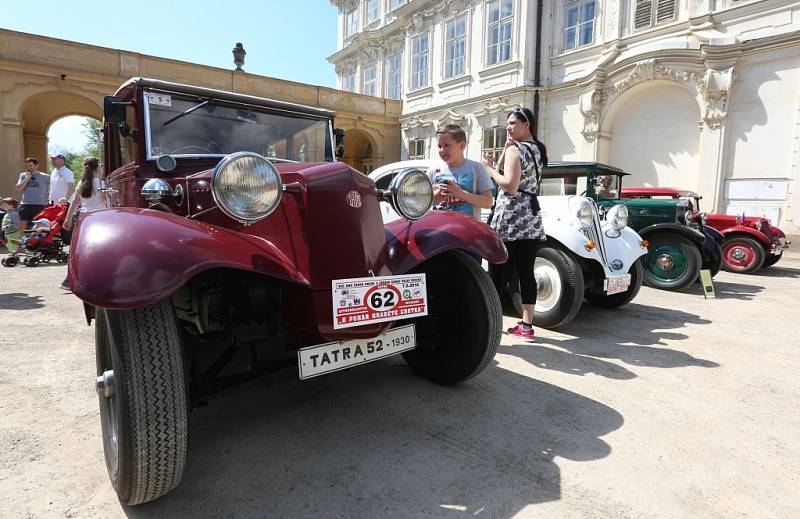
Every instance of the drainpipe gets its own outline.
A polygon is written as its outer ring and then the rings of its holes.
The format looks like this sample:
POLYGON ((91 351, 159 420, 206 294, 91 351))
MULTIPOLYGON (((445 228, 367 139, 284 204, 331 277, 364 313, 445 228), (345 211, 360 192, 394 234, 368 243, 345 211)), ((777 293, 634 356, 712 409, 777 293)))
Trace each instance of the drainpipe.
POLYGON ((538 134, 539 120, 539 107, 540 105, 539 90, 541 79, 541 46, 542 20, 543 4, 542 0, 537 0, 536 23, 535 59, 534 80, 534 87, 535 87, 533 107, 534 125, 535 130, 538 134))

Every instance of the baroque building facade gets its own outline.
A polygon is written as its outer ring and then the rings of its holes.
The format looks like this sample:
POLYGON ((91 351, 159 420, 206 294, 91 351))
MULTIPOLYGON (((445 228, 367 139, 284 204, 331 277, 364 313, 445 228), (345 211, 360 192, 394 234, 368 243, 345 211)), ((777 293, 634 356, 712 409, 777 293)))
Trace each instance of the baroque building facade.
POLYGON ((625 185, 651 185, 692 189, 703 195, 702 209, 737 214, 765 215, 794 233, 800 220, 800 2, 779 0, 331 0, 339 9, 339 45, 329 60, 336 65, 339 88, 402 100, 402 157, 436 157, 434 130, 444 122, 460 122, 469 133, 468 156, 475 159, 503 145, 505 113, 515 105, 533 106, 538 91, 538 136, 547 144, 551 160, 599 161, 617 165, 631 173, 625 185))

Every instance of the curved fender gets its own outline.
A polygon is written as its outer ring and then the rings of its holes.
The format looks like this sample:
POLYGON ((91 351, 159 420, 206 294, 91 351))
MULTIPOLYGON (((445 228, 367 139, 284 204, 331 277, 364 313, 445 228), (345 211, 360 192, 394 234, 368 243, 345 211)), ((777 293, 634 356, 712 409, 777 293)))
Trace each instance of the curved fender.
POLYGON ((508 258, 507 250, 498 236, 489 226, 473 217, 449 211, 433 211, 417 221, 397 220, 385 224, 385 231, 387 243, 384 261, 391 274, 404 274, 424 261, 436 255, 449 250, 464 250, 478 255, 492 263, 504 263, 508 258))
POLYGON ((760 243, 768 250, 769 250, 772 244, 771 238, 764 234, 764 233, 750 227, 742 226, 738 225, 719 230, 726 240, 730 236, 737 234, 743 234, 754 239, 760 243))
POLYGON ((721 232, 709 226, 705 226, 702 230, 704 237, 702 252, 703 263, 702 268, 710 270, 713 273, 718 273, 722 265, 722 257, 721 248, 724 242, 724 238, 721 232))
POLYGON ((699 247, 702 249, 705 239, 705 235, 699 230, 683 225, 672 223, 659 223, 644 228, 637 232, 642 238, 647 239, 654 234, 660 232, 671 232, 679 234, 689 239, 699 247))
POLYGON ((214 268, 231 268, 252 271, 300 284, 308 285, 308 280, 296 270, 294 263, 269 241, 191 220, 168 213, 146 209, 123 208, 87 213, 76 227, 71 247, 68 278, 73 293, 89 304, 110 308, 129 308, 153 303, 167 297, 199 273, 214 268))
MULTIPOLYGON (((628 272, 635 262, 642 256, 647 255, 648 249, 642 245, 642 238, 638 233, 629 227, 625 227, 617 238, 610 238, 606 234, 604 238, 604 244, 609 265, 613 264, 615 260, 620 260, 623 264, 622 268, 607 272, 615 275, 628 272)), ((604 233, 611 228, 609 223, 603 225, 604 233)))

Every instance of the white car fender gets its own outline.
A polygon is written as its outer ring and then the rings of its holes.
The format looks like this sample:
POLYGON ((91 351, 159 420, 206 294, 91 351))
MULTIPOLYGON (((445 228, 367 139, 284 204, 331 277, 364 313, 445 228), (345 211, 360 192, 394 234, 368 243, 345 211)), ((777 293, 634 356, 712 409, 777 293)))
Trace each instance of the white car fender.
POLYGON ((606 274, 617 275, 627 273, 635 261, 642 256, 647 254, 647 248, 642 245, 642 239, 637 232, 627 226, 620 231, 615 231, 608 222, 603 222, 604 242, 607 261, 612 270, 606 274))

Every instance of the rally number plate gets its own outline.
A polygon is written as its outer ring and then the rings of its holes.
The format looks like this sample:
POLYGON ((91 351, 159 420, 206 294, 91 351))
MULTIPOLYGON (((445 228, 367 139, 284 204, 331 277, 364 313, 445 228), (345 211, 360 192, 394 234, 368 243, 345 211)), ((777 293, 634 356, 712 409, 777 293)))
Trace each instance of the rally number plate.
POLYGON ((415 329, 414 325, 407 325, 389 330, 385 333, 371 339, 359 339, 323 344, 300 349, 298 353, 299 379, 306 379, 370 362, 413 349, 416 344, 415 329))
POLYGON ((406 275, 341 279, 332 281, 333 323, 334 330, 427 315, 428 310, 425 274, 410 274, 406 275))
POLYGON ((617 276, 610 276, 606 281, 606 291, 607 295, 612 295, 618 293, 625 292, 629 288, 631 280, 631 274, 624 274, 617 276))

